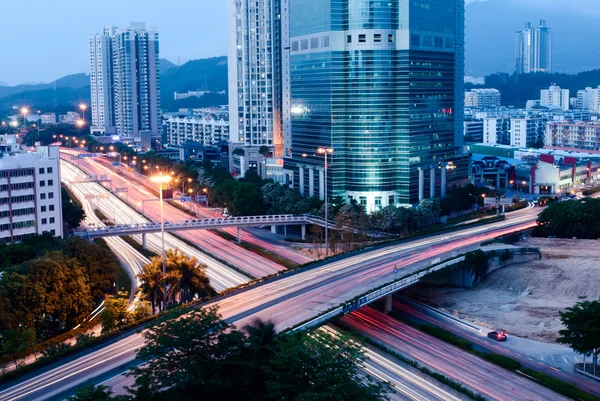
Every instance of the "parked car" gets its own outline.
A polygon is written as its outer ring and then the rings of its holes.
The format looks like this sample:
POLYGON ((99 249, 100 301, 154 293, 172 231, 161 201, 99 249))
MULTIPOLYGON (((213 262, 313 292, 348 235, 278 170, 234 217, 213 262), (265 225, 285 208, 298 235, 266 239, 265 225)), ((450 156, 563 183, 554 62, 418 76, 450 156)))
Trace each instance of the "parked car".
POLYGON ((497 341, 506 341, 507 339, 507 335, 505 330, 498 330, 496 331, 488 332, 487 337, 493 339, 497 341))

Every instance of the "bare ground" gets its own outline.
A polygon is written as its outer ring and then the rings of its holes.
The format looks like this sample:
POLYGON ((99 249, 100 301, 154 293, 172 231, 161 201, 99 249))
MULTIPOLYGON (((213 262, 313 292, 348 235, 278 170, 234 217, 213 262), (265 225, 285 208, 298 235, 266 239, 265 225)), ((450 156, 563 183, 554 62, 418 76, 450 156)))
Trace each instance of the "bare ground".
POLYGON ((506 266, 493 272, 481 283, 473 289, 465 289, 453 287, 436 287, 421 285, 413 287, 406 292, 412 297, 433 305, 464 319, 492 329, 504 329, 517 336, 545 342, 554 342, 563 326, 559 318, 559 311, 584 300, 600 300, 600 241, 529 238, 514 245, 540 247, 542 252, 542 260, 506 266))

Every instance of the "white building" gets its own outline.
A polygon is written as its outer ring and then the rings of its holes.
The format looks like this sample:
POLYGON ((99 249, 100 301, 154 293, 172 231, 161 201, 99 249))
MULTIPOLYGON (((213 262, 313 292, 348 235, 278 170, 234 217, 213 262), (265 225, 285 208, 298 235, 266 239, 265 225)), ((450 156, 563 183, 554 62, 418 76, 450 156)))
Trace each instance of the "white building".
POLYGON ((62 220, 59 148, 54 146, 40 146, 30 153, 22 147, 17 136, 11 135, 0 136, 0 243, 10 243, 19 242, 28 237, 48 232, 57 237, 62 237, 63 218, 62 220))
POLYGON ((229 124, 226 116, 206 113, 201 115, 196 115, 192 117, 171 117, 165 121, 166 129, 166 138, 168 146, 178 146, 190 141, 197 142, 208 147, 229 139, 229 124))
POLYGON ((556 121, 547 123, 545 138, 545 145, 551 147, 575 149, 600 151, 600 121, 556 121))
POLYGON ((526 23, 526 28, 522 31, 518 31, 516 35, 516 46, 515 50, 516 58, 516 73, 521 74, 536 72, 552 73, 552 30, 546 26, 546 21, 541 19, 539 27, 533 28, 531 23, 526 23))
POLYGON ((242 177, 247 170, 253 170, 265 177, 267 171, 260 171, 262 158, 259 152, 260 146, 266 146, 275 156, 281 158, 283 150, 281 107, 282 68, 281 49, 281 39, 280 0, 228 0, 228 31, 229 39, 228 68, 230 119, 230 148, 232 161, 230 165, 236 176, 242 177))
POLYGON ((55 125, 57 122, 57 118, 55 113, 45 113, 41 115, 41 124, 44 125, 55 125))
POLYGON ((159 38, 158 33, 153 28, 147 29, 144 23, 133 22, 126 28, 104 27, 102 34, 95 35, 90 38, 90 53, 91 71, 90 78, 92 105, 92 133, 97 135, 118 134, 121 140, 139 143, 142 136, 159 135, 160 129, 159 38))
POLYGON ((578 90, 577 95, 576 108, 578 109, 585 110, 596 113, 600 113, 600 84, 597 88, 587 87, 583 90, 578 90))
POLYGON ((474 89, 465 92, 465 107, 481 108, 498 107, 501 105, 501 93, 496 89, 474 89))
POLYGON ((182 93, 174 92, 174 100, 179 100, 188 98, 192 97, 196 97, 199 98, 210 92, 211 91, 189 91, 186 93, 182 93))
POLYGON ((541 90, 540 95, 540 106, 544 106, 548 107, 552 106, 559 107, 566 111, 569 110, 569 89, 562 89, 554 83, 553 85, 548 89, 541 90))
POLYGON ((511 119, 507 116, 500 116, 498 117, 485 117, 483 120, 483 143, 490 144, 495 144, 508 145, 510 142, 510 137, 511 119))
POLYGON ((78 121, 82 118, 80 114, 76 112, 68 112, 64 115, 59 115, 58 117, 59 124, 61 124, 76 125, 78 121))
POLYGON ((510 145, 518 147, 531 147, 535 145, 543 145, 545 131, 546 119, 542 117, 530 116, 526 116, 518 118, 511 118, 510 123, 510 145))

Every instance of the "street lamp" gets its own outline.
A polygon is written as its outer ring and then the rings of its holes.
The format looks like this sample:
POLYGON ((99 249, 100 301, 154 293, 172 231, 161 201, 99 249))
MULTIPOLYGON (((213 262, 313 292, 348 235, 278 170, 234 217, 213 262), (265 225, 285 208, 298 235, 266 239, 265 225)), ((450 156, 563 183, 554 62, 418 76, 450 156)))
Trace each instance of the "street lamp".
POLYGON ((468 195, 472 197, 476 200, 475 201, 473 208, 473 211, 475 211, 476 204, 477 206, 478 204, 478 199, 475 195, 471 194, 468 195))
POLYGON ((324 155, 324 187, 325 209, 325 243, 326 247, 325 252, 325 257, 328 257, 328 198, 327 194, 328 186, 328 159, 327 155, 334 152, 334 148, 324 148, 322 147, 317 149, 317 153, 324 155))
POLYGON ((167 184, 171 181, 171 177, 167 175, 157 175, 150 178, 151 181, 159 184, 159 197, 160 205, 161 227, 161 235, 162 247, 161 251, 163 272, 163 277, 164 305, 163 310, 167 310, 166 287, 166 265, 165 250, 164 227, 163 197, 163 184, 167 184))
POLYGON ((79 107, 82 111, 82 119, 84 123, 85 121, 85 112, 87 108, 87 105, 85 103, 81 103, 79 106, 79 107))
POLYGON ((20 110, 20 111, 23 115, 24 127, 28 126, 27 125, 26 120, 26 118, 29 113, 29 109, 26 107, 22 107, 20 110))

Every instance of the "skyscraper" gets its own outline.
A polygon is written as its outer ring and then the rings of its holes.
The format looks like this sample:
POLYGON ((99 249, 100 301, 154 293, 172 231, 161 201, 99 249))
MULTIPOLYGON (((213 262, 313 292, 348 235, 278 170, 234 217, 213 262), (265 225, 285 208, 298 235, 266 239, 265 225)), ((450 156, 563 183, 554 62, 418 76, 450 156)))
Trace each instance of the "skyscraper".
POLYGON ((228 0, 229 48, 228 58, 230 122, 230 147, 232 160, 230 164, 235 175, 242 176, 249 170, 279 180, 281 167, 267 170, 266 166, 273 163, 265 163, 265 159, 281 160, 282 147, 281 120, 281 45, 280 0, 228 0))
POLYGON ((284 172, 288 183, 305 195, 324 197, 326 184, 329 196, 341 196, 348 201, 355 200, 369 212, 390 205, 412 205, 425 197, 444 196, 451 183, 461 184, 467 180, 463 144, 464 0, 424 0, 417 2, 406 0, 375 1, 369 0, 281 0, 282 42, 282 95, 284 142, 284 172), (316 152, 318 147, 330 147, 334 150, 330 158, 328 180, 325 184, 323 156, 316 152))
POLYGON ((552 73, 552 30, 546 26, 546 21, 541 19, 539 27, 533 28, 531 23, 527 23, 525 30, 516 32, 516 73, 521 74, 536 72, 552 73))
POLYGON ((144 23, 130 23, 130 26, 123 28, 104 28, 102 34, 92 36, 90 40, 91 70, 90 78, 92 101, 92 134, 118 134, 123 141, 141 142, 142 135, 158 135, 160 131, 160 116, 159 37, 155 30, 146 28, 144 23))

